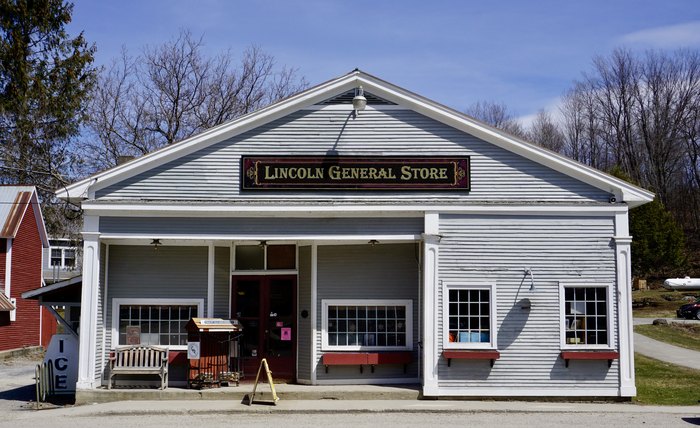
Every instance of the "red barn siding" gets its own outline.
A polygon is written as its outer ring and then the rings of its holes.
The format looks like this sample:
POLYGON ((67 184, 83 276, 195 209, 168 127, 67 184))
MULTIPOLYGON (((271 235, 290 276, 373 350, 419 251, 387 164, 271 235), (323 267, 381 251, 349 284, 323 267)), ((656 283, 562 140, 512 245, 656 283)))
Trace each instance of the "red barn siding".
POLYGON ((5 320, 0 320, 0 350, 14 349, 29 346, 40 346, 40 308, 37 301, 21 299, 21 293, 41 287, 42 277, 42 245, 39 230, 34 213, 34 207, 30 204, 25 213, 16 236, 12 244, 10 297, 17 299, 16 321, 10 323, 6 326, 5 320))

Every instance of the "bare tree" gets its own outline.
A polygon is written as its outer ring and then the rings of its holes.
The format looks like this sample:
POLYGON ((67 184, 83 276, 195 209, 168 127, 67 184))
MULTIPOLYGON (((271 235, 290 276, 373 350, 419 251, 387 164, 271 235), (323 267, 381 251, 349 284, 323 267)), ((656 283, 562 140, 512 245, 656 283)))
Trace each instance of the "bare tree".
POLYGON ((565 139, 564 135, 557 124, 549 113, 543 109, 538 111, 538 112, 533 122, 530 127, 528 132, 529 140, 543 147, 556 152, 560 152, 564 149, 565 139))
POLYGON ((565 144, 563 150, 565 154, 580 162, 587 164, 599 169, 607 169, 611 166, 607 163, 606 145, 600 136, 601 126, 599 120, 598 109, 591 91, 585 83, 578 83, 563 96, 560 111, 562 118, 562 131, 564 135, 565 144))
POLYGON ((698 51, 684 50, 673 52, 651 51, 641 55, 620 48, 606 58, 595 58, 593 69, 565 95, 561 109, 566 140, 566 153, 578 160, 606 170, 617 168, 633 181, 655 192, 661 201, 683 225, 691 241, 700 246, 700 143, 700 55, 698 51))
POLYGON ((132 58, 126 52, 101 73, 89 107, 88 135, 83 144, 85 155, 85 172, 89 173, 116 165, 122 156, 140 156, 165 145, 177 142, 204 130, 253 111, 299 91, 307 86, 305 79, 298 77, 295 69, 276 66, 274 58, 255 45, 244 52, 240 62, 236 62, 230 50, 212 58, 204 55, 202 38, 195 39, 189 31, 181 31, 178 37, 160 46, 145 48, 141 55, 132 58))
POLYGON ((514 115, 504 103, 491 102, 487 101, 478 101, 466 109, 465 113, 483 122, 517 137, 527 139, 527 133, 521 123, 517 121, 514 115))

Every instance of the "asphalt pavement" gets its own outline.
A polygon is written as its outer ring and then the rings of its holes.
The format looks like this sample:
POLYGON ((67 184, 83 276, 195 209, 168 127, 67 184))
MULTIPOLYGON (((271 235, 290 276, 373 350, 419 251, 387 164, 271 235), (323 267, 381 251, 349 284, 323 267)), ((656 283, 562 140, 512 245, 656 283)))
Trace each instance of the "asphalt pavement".
MULTIPOLYGON (((662 361, 689 368, 700 370, 700 352, 672 345, 652 339, 640 334, 634 333, 634 348, 636 352, 642 355, 662 361)), ((652 324, 654 320, 659 318, 634 318, 634 325, 652 324)), ((694 324, 700 324, 700 320, 687 320, 668 318, 664 318, 670 323, 672 322, 694 324)))

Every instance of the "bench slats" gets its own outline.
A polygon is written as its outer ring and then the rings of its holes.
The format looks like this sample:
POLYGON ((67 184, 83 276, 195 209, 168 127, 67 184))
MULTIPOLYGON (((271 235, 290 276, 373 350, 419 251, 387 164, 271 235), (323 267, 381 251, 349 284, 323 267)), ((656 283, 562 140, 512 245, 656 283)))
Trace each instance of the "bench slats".
POLYGON ((168 368, 168 349, 149 346, 130 346, 117 348, 114 352, 114 355, 110 357, 110 371, 109 376, 108 389, 112 389, 113 377, 118 374, 156 374, 160 376, 161 380, 161 389, 167 388, 168 368))

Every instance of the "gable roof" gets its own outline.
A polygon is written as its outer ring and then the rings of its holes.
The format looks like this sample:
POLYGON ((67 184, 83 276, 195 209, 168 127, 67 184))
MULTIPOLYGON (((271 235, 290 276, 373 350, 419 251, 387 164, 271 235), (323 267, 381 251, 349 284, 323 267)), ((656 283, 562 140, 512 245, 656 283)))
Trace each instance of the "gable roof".
POLYGON ((247 131, 306 107, 323 102, 333 97, 344 94, 360 86, 366 91, 386 101, 400 105, 538 163, 614 195, 621 202, 626 202, 631 208, 653 200, 653 193, 561 155, 515 137, 452 109, 356 69, 352 72, 311 88, 266 107, 210 129, 184 140, 82 180, 56 191, 58 197, 76 202, 94 197, 95 191, 247 131))
POLYGON ((49 243, 48 238, 43 217, 39 203, 36 188, 33 186, 0 186, 0 238, 7 238, 14 239, 16 236, 22 221, 30 205, 33 205, 34 219, 37 223, 39 234, 44 248, 49 248, 49 243))

